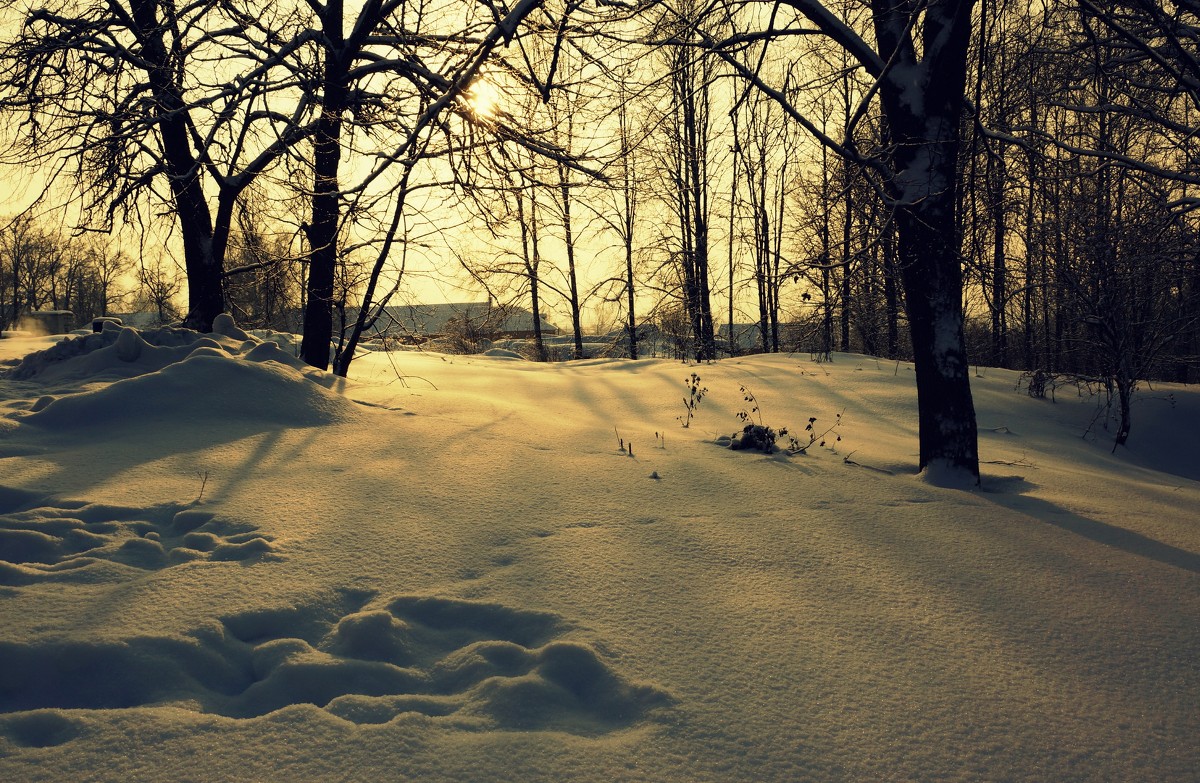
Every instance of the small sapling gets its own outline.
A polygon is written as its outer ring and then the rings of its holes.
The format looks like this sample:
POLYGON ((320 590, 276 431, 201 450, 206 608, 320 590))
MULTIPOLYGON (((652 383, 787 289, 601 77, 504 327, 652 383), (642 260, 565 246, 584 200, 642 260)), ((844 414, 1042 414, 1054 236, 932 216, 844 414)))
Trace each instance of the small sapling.
POLYGON ((701 378, 695 373, 691 373, 689 378, 684 381, 688 389, 688 396, 683 399, 686 414, 676 417, 684 428, 690 427, 690 423, 700 402, 707 393, 708 389, 700 385, 701 378))

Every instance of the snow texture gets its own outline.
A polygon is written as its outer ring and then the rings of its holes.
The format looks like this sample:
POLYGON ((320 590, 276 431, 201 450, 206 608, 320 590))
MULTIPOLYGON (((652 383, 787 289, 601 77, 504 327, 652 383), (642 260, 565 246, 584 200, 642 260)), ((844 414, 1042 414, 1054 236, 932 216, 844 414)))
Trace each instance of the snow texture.
POLYGON ((108 327, 101 335, 0 340, 0 463, 0 779, 16 781, 766 781, 1195 781, 1200 757, 1200 536, 1195 509, 1200 498, 1200 391, 1164 384, 1139 394, 1130 445, 1113 453, 1093 396, 1059 388, 1056 402, 1029 398, 1011 371, 978 370, 972 380, 982 436, 983 489, 948 487, 939 475, 916 476, 916 409, 911 365, 839 353, 830 364, 784 355, 739 358, 693 367, 656 359, 531 363, 509 353, 471 357, 415 353, 365 354, 347 383, 302 366, 284 335, 248 334, 222 318, 213 334, 108 327), (738 452, 716 446, 741 428, 742 384, 755 393, 765 427, 825 431, 841 412, 841 425, 805 454, 738 452), (689 428, 678 427, 681 381, 694 370, 709 390, 689 428))

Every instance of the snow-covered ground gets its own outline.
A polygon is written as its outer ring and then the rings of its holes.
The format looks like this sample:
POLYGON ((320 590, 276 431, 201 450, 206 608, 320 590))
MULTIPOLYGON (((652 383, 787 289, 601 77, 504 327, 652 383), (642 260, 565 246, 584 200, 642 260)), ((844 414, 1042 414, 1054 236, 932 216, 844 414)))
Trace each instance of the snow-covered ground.
POLYGON ((1130 448, 1111 452, 1091 398, 1059 388, 1056 402, 1028 398, 1013 371, 979 370, 973 378, 985 471, 982 491, 945 489, 915 477, 916 417, 911 366, 859 356, 756 356, 691 367, 664 360, 597 360, 544 366, 510 358, 400 353, 366 355, 344 383, 301 367, 287 352, 222 323, 217 334, 109 332, 17 364, 19 357, 54 344, 50 337, 0 340, 10 370, 0 383, 0 774, 7 781, 796 781, 1197 781, 1200 763, 1200 390, 1164 385, 1140 393, 1130 448), (753 393, 766 426, 834 430, 802 455, 731 451, 715 442, 741 428, 742 385, 753 393), (678 422, 691 373, 708 389, 687 429, 678 422))

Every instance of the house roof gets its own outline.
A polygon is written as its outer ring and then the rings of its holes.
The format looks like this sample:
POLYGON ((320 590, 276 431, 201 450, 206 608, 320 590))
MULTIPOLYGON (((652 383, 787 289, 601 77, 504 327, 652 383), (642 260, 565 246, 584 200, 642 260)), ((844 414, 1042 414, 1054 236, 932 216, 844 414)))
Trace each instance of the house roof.
MULTIPOLYGON (((506 334, 533 332, 533 315, 523 308, 507 306, 499 307, 487 302, 461 303, 401 305, 385 307, 372 332, 378 334, 397 334, 413 336, 429 336, 445 334, 455 329, 453 322, 472 324, 483 331, 506 334)), ((541 328, 544 334, 555 334, 560 330, 542 318, 541 328)), ((347 308, 347 321, 357 317, 357 308, 347 308)))

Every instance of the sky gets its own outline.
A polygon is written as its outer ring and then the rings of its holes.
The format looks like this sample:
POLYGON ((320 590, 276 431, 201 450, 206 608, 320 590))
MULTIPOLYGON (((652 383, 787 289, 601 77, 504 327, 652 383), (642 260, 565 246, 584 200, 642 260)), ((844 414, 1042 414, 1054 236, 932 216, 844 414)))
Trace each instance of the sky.
MULTIPOLYGON (((456 256, 488 262, 502 254, 505 243, 510 252, 520 249, 515 225, 503 241, 487 242, 479 225, 466 223, 471 206, 460 192, 444 188, 414 194, 410 220, 416 234, 401 295, 410 302, 483 301, 487 293, 464 273, 456 256)), ((583 209, 577 207, 574 229, 579 240, 581 286, 586 291, 610 275, 621 273, 623 255, 614 237, 599 234, 583 209)), ((162 221, 153 240, 147 241, 135 226, 120 226, 109 242, 134 258, 144 253, 165 252, 182 269, 182 253, 171 221, 162 221)), ((14 167, 0 166, 0 218, 24 209, 34 189, 18 180, 38 180, 40 174, 19 174, 14 167)), ((602 107, 600 120, 592 116, 579 123, 575 145, 593 155, 604 145, 605 116, 612 112, 602 107)), ((725 300, 728 289, 723 250, 725 222, 714 213, 713 284, 719 300, 725 300)), ((643 229, 638 241, 639 251, 659 253, 647 265, 653 267, 662 253, 652 249, 665 218, 655 214, 651 200, 642 200, 643 229)), ((588 304, 585 320, 592 328, 608 327, 620 317, 615 307, 602 304, 598 299, 588 304)), ((548 266, 565 267, 565 249, 557 237, 559 229, 542 231, 543 250, 548 266)), ((298 226, 308 217, 303 214, 279 214, 275 228, 284 235, 293 236, 293 251, 303 253, 298 226)), ((563 297, 543 290, 544 304, 554 311, 550 319, 565 328, 569 325, 569 311, 563 297)), ((516 101, 515 97, 493 89, 487 97, 490 112, 516 101)), ((362 160, 348 157, 343 166, 343 184, 351 184, 355 167, 367 165, 362 160)), ((645 311, 655 304, 658 294, 649 290, 639 300, 639 309, 645 311)), ((47 218, 73 228, 74 218, 48 214, 47 218)), ((571 78, 564 57, 557 76, 565 81, 571 78)), ((546 277, 561 289, 567 287, 556 271, 546 277)), ((724 82, 713 89, 722 102, 728 100, 724 82)), ((746 285, 741 294, 749 314, 750 286, 746 285)), ((504 51, 511 58, 519 59, 514 46, 504 51)), ((716 299, 713 304, 720 312, 727 312, 726 306, 716 299)), ((727 188, 714 179, 714 194, 727 188)), ((710 170, 727 169, 726 163, 713 163, 710 170)), ((654 55, 642 58, 641 63, 658 62, 654 55)), ((724 122, 724 110, 719 110, 715 122, 724 122)), ((519 303, 528 306, 526 294, 518 295, 519 303)), ((50 198, 47 203, 56 204, 67 198, 50 198)), ((725 150, 728 144, 714 144, 714 149, 725 150)), ((127 287, 136 287, 132 277, 126 281, 127 287)), ((597 42, 598 46, 612 46, 612 42, 597 42)), ((524 111, 509 105, 514 114, 524 111)), ((597 81, 591 73, 585 81, 597 81)))
POLYGON ((978 367, 972 379, 981 435, 982 489, 948 489, 916 473, 916 410, 912 365, 841 353, 820 364, 803 355, 746 356, 695 366, 662 359, 528 363, 508 344, 478 357, 412 351, 361 355, 344 381, 299 364, 290 335, 245 333, 223 318, 213 334, 119 329, 56 345, 57 337, 0 339, 0 779, 25 781, 480 780, 564 781, 1192 781, 1200 761, 1200 539, 1195 512, 1200 496, 1200 392, 1166 383, 1139 392, 1129 446, 1114 452, 1094 395, 1066 386, 1044 401, 1027 396, 1016 372, 978 367), (734 451, 726 447, 747 405, 743 388, 753 392, 763 425, 800 432, 811 417, 823 438, 801 453, 734 451), (685 383, 694 372, 709 391, 683 428, 685 383))

